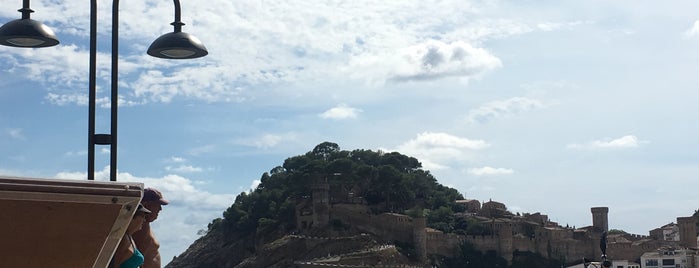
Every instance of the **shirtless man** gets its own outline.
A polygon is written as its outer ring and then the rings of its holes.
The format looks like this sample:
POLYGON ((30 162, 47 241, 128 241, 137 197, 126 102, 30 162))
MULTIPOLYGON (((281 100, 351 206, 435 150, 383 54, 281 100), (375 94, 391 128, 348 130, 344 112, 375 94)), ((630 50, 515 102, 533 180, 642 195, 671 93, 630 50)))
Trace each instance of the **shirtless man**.
POLYGON ((143 225, 142 229, 133 234, 133 239, 138 249, 143 253, 145 260, 141 268, 161 268, 161 257, 159 251, 159 243, 151 229, 150 223, 156 220, 159 214, 162 209, 162 205, 166 205, 170 203, 165 199, 163 197, 161 192, 152 188, 146 188, 141 202, 143 206, 152 212, 146 216, 146 221, 143 225))

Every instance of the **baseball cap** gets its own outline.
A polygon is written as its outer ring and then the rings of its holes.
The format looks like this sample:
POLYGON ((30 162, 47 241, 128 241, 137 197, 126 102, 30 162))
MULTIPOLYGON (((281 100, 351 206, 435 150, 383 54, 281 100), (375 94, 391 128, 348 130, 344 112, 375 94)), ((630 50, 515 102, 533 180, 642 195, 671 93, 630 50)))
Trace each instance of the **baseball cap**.
POLYGON ((165 205, 169 204, 169 201, 163 198, 163 196, 161 192, 153 188, 147 188, 145 189, 144 190, 144 194, 142 200, 142 202, 151 201, 158 201, 161 205, 165 205))

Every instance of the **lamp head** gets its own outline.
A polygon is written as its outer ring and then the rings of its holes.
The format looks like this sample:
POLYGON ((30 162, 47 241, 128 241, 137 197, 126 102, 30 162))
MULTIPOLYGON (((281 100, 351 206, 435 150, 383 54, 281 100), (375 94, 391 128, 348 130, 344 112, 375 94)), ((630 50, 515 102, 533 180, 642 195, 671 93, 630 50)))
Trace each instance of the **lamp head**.
POLYGON ((152 43, 148 49, 147 54, 148 54, 154 57, 169 59, 192 59, 206 56, 208 52, 206 48, 199 39, 187 33, 175 31, 175 32, 165 34, 161 36, 152 43))
POLYGON ((24 18, 11 21, 5 24, 0 27, 0 45, 31 48, 48 47, 57 45, 59 42, 54 32, 49 27, 38 21, 28 18, 24 18))

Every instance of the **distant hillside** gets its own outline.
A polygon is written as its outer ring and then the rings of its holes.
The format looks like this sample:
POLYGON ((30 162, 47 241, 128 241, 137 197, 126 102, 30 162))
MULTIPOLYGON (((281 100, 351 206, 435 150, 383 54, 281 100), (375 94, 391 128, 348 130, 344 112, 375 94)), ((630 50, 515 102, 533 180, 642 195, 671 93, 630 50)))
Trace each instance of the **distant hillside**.
POLYGON ((294 267, 293 261, 316 260, 321 257, 344 254, 343 261, 372 262, 385 264, 390 263, 405 265, 414 263, 410 245, 395 247, 381 237, 370 236, 336 221, 326 228, 318 228, 299 236, 292 235, 298 232, 295 213, 299 204, 310 198, 313 184, 320 182, 330 184, 329 201, 351 198, 368 206, 373 213, 396 212, 420 216, 426 213, 428 226, 440 227, 446 225, 438 215, 450 215, 454 212, 462 211, 463 207, 455 205, 454 201, 463 197, 457 190, 440 185, 428 171, 424 170, 417 159, 394 152, 388 153, 365 150, 342 151, 336 143, 325 142, 318 145, 308 153, 286 159, 282 165, 273 168, 262 175, 260 185, 253 191, 239 194, 234 203, 223 214, 223 218, 216 219, 209 224, 208 232, 168 265, 169 268, 190 267, 294 267), (315 241, 312 235, 341 238, 330 241, 315 241))

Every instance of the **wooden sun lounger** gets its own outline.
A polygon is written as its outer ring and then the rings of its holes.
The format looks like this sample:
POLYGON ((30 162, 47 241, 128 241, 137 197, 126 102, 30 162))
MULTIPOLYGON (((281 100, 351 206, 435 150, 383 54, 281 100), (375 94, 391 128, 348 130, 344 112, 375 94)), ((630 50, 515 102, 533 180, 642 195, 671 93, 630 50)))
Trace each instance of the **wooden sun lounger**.
POLYGON ((84 267, 103 268, 107 266, 118 244, 126 229, 143 194, 143 183, 127 183, 20 178, 0 176, 0 256, 0 266, 5 267, 41 268, 52 267, 68 267, 77 268, 84 267))

